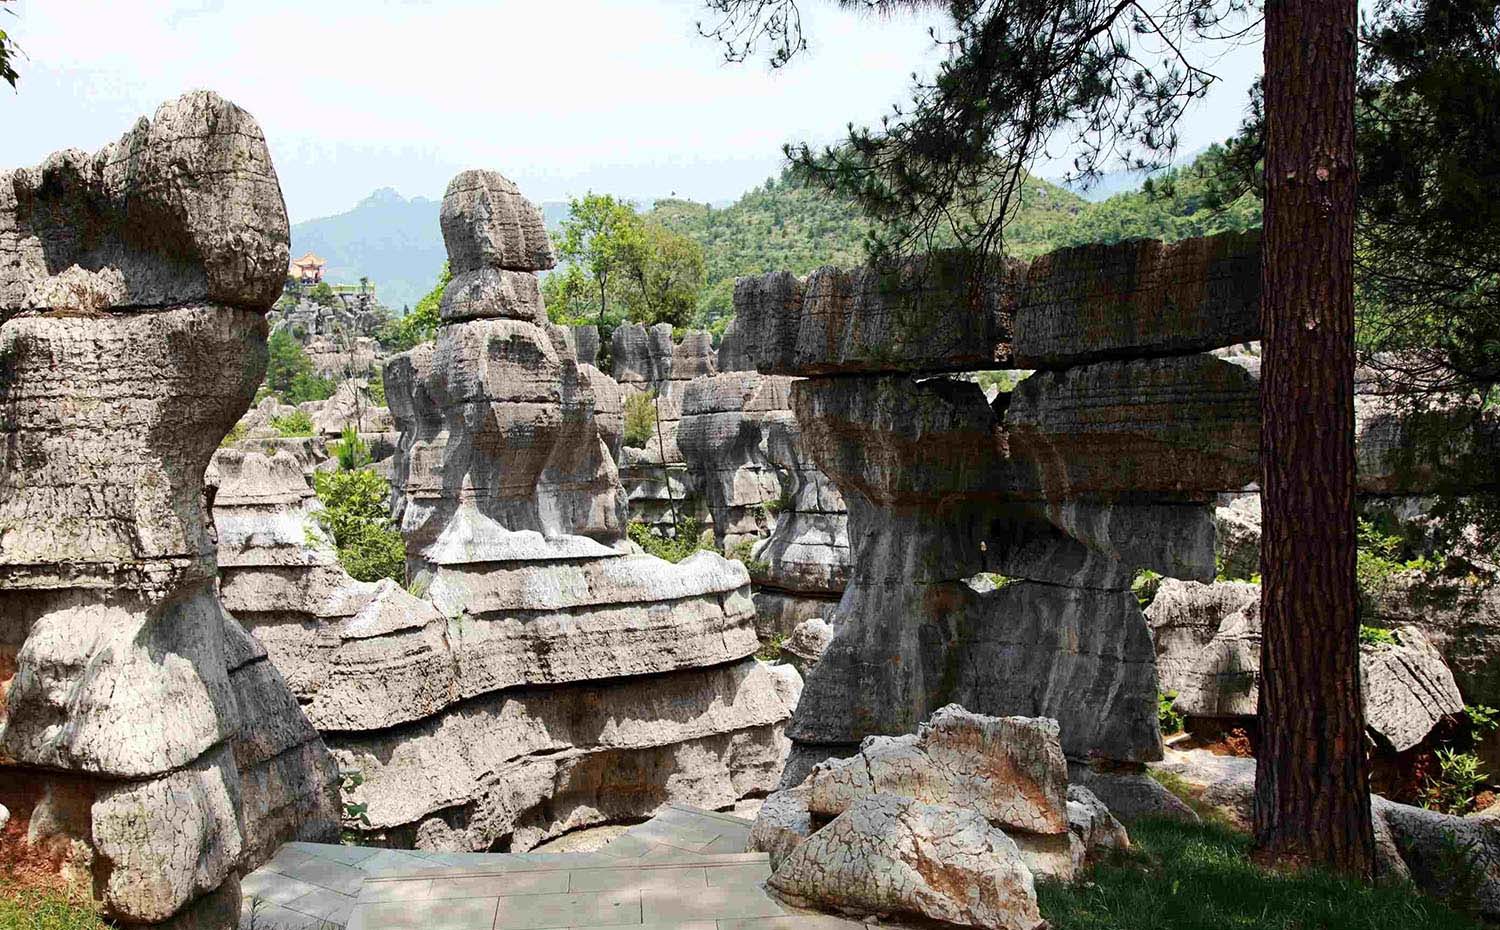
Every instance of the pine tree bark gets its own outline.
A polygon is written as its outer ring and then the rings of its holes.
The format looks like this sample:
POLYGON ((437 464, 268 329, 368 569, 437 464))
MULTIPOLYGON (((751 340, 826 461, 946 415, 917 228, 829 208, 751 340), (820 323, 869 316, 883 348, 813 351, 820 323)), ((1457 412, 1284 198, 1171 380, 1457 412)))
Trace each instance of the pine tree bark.
POLYGON ((1315 864, 1366 877, 1372 873, 1374 857, 1359 671, 1354 472, 1353 242, 1355 206, 1354 116, 1356 0, 1267 0, 1265 23, 1266 200, 1262 248, 1262 611, 1263 631, 1254 827, 1261 856, 1288 865, 1315 864))

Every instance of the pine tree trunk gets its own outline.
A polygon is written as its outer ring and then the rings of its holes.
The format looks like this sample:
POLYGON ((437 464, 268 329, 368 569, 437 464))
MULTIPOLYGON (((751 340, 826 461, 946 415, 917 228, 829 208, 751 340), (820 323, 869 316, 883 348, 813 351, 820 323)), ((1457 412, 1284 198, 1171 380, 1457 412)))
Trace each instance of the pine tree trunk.
POLYGON ((1290 865, 1315 864, 1362 876, 1371 875, 1374 855, 1358 659, 1358 624, 1355 561, 1353 375, 1354 91, 1356 0, 1267 0, 1265 26, 1266 201, 1262 251, 1262 610, 1263 630, 1254 829, 1262 857, 1290 865))

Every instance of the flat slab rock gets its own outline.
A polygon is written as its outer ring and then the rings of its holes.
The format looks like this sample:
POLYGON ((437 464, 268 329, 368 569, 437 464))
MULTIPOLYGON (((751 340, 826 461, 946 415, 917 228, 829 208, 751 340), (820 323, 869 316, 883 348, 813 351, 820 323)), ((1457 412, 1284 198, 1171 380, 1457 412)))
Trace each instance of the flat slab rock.
POLYGON ((837 816, 850 808, 858 799, 873 794, 898 794, 929 803, 952 805, 976 812, 996 826, 1040 834, 1060 834, 1068 832, 1066 767, 1056 721, 1040 718, 982 716, 968 712, 956 704, 938 709, 914 734, 897 737, 868 737, 854 757, 825 762, 814 769, 807 782, 809 810, 820 816, 837 816))
POLYGON ((975 812, 892 795, 866 796, 802 843, 782 861, 767 883, 779 893, 823 906, 860 913, 906 913, 958 925, 1011 930, 1033 930, 1044 925, 1037 908, 1033 877, 1017 844, 975 812))

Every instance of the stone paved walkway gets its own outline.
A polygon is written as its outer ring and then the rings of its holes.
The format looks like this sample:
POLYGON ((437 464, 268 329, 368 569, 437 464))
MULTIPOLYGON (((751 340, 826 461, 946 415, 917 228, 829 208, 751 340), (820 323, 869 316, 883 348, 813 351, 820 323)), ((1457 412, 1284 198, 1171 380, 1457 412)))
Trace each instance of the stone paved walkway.
POLYGON ((301 843, 286 844, 268 864, 245 878, 242 930, 551 930, 558 928, 648 927, 652 930, 859 930, 861 924, 797 911, 773 899, 762 887, 770 868, 765 854, 744 852, 750 824, 735 817, 671 805, 649 821, 632 827, 597 852, 500 854, 440 853, 301 843))

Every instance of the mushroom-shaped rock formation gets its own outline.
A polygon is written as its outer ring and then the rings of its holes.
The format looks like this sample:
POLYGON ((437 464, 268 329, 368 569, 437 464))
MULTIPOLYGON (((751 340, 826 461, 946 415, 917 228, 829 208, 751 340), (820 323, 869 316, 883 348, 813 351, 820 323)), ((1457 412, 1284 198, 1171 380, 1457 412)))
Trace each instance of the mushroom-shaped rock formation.
POLYGON ((1194 353, 1255 338, 1257 236, 1234 234, 1171 245, 1138 241, 977 270, 958 255, 941 254, 880 269, 821 269, 804 280, 780 272, 736 283, 736 323, 724 353, 751 357, 762 374, 797 376, 790 396, 805 452, 847 504, 850 552, 846 586, 833 619, 834 638, 812 673, 789 731, 797 745, 782 784, 795 786, 816 759, 850 754, 866 736, 908 734, 940 706, 954 701, 982 714, 1054 717, 1067 756, 1136 765, 1160 757, 1155 658, 1145 619, 1128 586, 1139 568, 1203 581, 1213 577, 1214 495, 1241 489, 1256 478, 1258 368, 1250 361, 1194 353), (941 377, 941 373, 1024 367, 1041 369, 990 402, 976 383, 941 377))
MULTIPOLYGON (((632 552, 625 540, 626 496, 610 447, 619 441, 619 394, 614 382, 576 358, 577 334, 549 324, 529 277, 551 263, 532 233, 541 229, 540 212, 494 172, 464 172, 451 184, 441 212, 454 273, 437 338, 387 362, 386 393, 401 434, 393 471, 411 581, 425 608, 402 611, 405 623, 363 620, 367 607, 319 639, 302 697, 343 764, 365 775, 357 796, 368 803, 372 834, 429 848, 524 850, 567 829, 647 815, 669 799, 717 809, 775 786, 788 747, 782 731, 801 686, 794 671, 759 664, 748 575, 741 565, 705 551, 677 564, 632 552)), ((685 361, 680 368, 690 380, 702 366, 685 361)))
POLYGON ((224 609, 216 591, 216 551, 204 509, 203 474, 217 445, 250 403, 266 366, 266 311, 282 287, 289 226, 262 133, 248 113, 209 92, 196 92, 169 103, 97 154, 63 151, 34 168, 0 174, 0 562, 0 802, 29 824, 26 843, 70 850, 110 917, 123 924, 233 925, 239 908, 239 871, 263 862, 285 839, 330 839, 338 829, 337 771, 276 670, 224 609))

